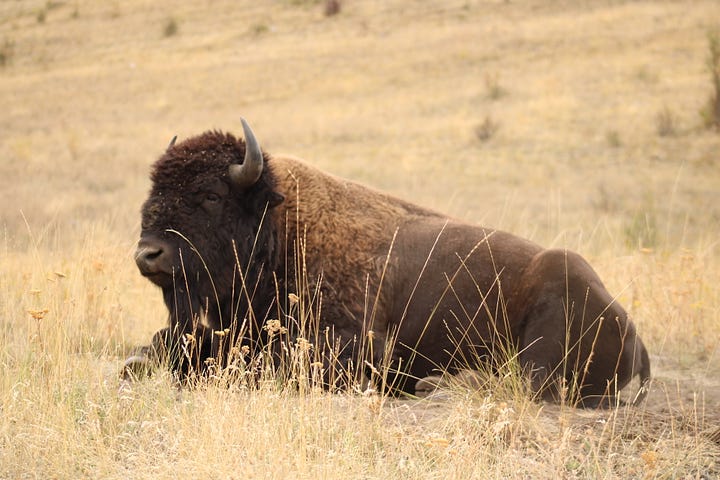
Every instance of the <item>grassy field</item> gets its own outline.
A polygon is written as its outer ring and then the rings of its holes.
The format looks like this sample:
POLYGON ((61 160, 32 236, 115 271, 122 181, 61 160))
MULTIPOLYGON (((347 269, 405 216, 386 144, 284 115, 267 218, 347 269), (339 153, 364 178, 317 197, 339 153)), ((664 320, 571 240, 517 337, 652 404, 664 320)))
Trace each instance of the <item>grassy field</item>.
POLYGON ((169 2, 141 1, 1 1, 0 7, 0 478, 358 478, 639 478, 716 478, 720 477, 720 133, 704 127, 701 112, 712 94, 708 34, 720 30, 720 4, 716 1, 457 1, 345 0, 338 15, 324 16, 324 2, 306 0, 169 2), (588 258, 631 314, 651 355, 655 381, 643 407, 594 412, 535 403, 516 391, 517 379, 500 378, 479 392, 456 384, 434 400, 399 400, 370 395, 295 394, 267 386, 253 391, 212 387, 178 391, 167 374, 122 387, 116 374, 124 356, 164 324, 166 315, 159 291, 137 273, 132 256, 139 233, 139 210, 149 187, 148 168, 175 134, 182 138, 215 128, 240 133, 240 115, 248 119, 266 151, 296 154, 321 168, 467 220, 508 230, 546 245, 575 249, 588 258))

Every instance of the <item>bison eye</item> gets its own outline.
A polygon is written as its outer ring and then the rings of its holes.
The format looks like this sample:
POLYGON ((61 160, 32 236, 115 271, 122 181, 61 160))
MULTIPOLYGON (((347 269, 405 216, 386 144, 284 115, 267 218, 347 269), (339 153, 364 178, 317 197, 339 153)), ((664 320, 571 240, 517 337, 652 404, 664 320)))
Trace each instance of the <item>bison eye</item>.
POLYGON ((218 210, 222 208, 222 196, 212 192, 208 192, 203 195, 201 204, 206 211, 211 214, 217 214, 218 210))
POLYGON ((214 193, 207 193, 205 197, 205 202, 212 203, 217 203, 221 200, 220 196, 214 193))

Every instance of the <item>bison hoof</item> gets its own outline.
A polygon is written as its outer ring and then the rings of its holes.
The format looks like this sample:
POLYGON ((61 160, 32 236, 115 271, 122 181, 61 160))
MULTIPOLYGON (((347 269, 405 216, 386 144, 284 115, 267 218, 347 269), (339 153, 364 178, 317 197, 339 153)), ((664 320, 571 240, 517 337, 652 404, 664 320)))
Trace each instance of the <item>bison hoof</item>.
POLYGON ((421 397, 427 397, 431 395, 436 395, 438 390, 458 389, 477 390, 482 389, 487 380, 482 372, 466 369, 462 369, 454 375, 434 376, 425 377, 417 381, 415 385, 416 396, 421 397))
POLYGON ((126 359, 121 370, 120 375, 122 380, 130 381, 139 379, 150 375, 152 368, 151 362, 147 357, 135 355, 126 359))
POLYGON ((439 376, 429 376, 421 379, 416 382, 415 387, 415 393, 417 397, 423 398, 427 397, 433 393, 439 388, 445 384, 444 380, 439 376))

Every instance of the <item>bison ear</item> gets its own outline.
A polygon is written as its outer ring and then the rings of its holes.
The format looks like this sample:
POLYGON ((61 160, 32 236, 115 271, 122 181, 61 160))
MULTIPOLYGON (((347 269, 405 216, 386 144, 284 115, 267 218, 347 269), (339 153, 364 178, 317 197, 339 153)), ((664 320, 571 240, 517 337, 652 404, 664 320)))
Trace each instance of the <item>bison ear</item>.
POLYGON ((279 205, 283 202, 284 202, 285 198, 283 195, 276 192, 270 192, 269 198, 268 201, 268 206, 269 208, 273 208, 279 205))

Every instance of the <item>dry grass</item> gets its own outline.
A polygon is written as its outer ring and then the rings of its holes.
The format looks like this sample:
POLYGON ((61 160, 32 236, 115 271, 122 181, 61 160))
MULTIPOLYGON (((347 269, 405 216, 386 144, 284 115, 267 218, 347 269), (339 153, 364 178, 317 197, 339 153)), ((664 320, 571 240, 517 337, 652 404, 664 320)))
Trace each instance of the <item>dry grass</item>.
POLYGON ((707 37, 720 13, 718 2, 589 2, 345 1, 340 14, 325 18, 322 2, 208 2, 171 5, 164 2, 0 2, 0 93, 4 110, 0 122, 0 478, 170 478, 201 475, 224 478, 710 478, 720 475, 720 447, 707 436, 720 426, 720 259, 717 240, 720 230, 720 135, 703 128, 698 113, 708 100, 707 37), (239 130, 239 116, 248 117, 266 150, 298 154, 320 167, 470 220, 504 228, 546 244, 573 248, 588 257, 633 316, 652 356, 656 382, 644 408, 601 412, 581 411, 531 403, 512 374, 478 391, 453 385, 441 396, 415 401, 310 392, 302 396, 267 385, 256 391, 211 386, 178 392, 164 374, 122 390, 116 375, 119 362, 133 346, 146 342, 166 317, 159 293, 136 273, 131 256, 138 233, 139 208, 148 187, 147 168, 173 135, 188 136, 210 128, 239 130), (488 141, 478 141, 476 129, 488 117, 501 126, 488 141), (659 136, 659 112, 672 112, 672 135, 659 136))

